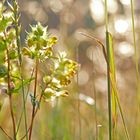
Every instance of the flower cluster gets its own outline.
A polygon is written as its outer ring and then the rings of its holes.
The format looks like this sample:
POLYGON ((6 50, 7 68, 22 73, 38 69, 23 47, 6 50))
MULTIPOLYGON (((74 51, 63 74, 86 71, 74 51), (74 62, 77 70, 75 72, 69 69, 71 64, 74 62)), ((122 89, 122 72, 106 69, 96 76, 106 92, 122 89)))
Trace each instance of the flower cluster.
POLYGON ((44 60, 51 57, 53 55, 52 52, 52 48, 57 42, 57 38, 55 37, 50 37, 49 32, 48 34, 48 29, 47 27, 43 27, 39 22, 36 26, 31 26, 31 31, 32 32, 28 33, 27 40, 27 46, 29 47, 24 47, 22 52, 23 52, 24 55, 28 55, 29 57, 33 59, 33 58, 37 57, 41 60, 44 60))
MULTIPOLYGON (((10 70, 9 74, 11 78, 10 79, 11 84, 14 85, 14 83, 15 79, 11 77, 14 77, 16 73, 17 76, 17 67, 16 62, 17 64, 16 58, 18 57, 18 53, 16 43, 16 34, 13 23, 13 12, 11 10, 7 10, 1 3, 0 5, 0 26, 1 24, 0 29, 0 84, 1 82, 0 86, 5 89, 1 91, 7 91, 7 85, 8 67, 8 60, 11 60, 9 61, 10 65, 10 70)), ((12 91, 13 89, 13 87, 15 86, 11 86, 12 91)))
POLYGON ((54 61, 54 66, 52 70, 52 72, 49 76, 45 76, 44 79, 45 84, 46 82, 47 87, 44 92, 44 96, 46 100, 47 99, 54 97, 63 96, 67 96, 69 91, 65 90, 65 86, 66 88, 71 82, 71 80, 75 74, 77 70, 78 65, 77 64, 76 62, 71 60, 67 58, 66 57, 66 53, 62 52, 63 53, 60 53, 58 57, 54 61))
POLYGON ((71 82, 71 80, 75 74, 77 69, 77 63, 67 58, 66 57, 66 53, 63 52, 61 53, 57 56, 53 52, 53 47, 57 42, 57 38, 55 37, 50 37, 50 35, 47 27, 43 27, 39 22, 36 26, 31 26, 31 32, 28 33, 26 41, 27 43, 27 47, 23 47, 22 54, 32 59, 37 59, 41 61, 39 62, 45 61, 49 58, 53 63, 53 65, 50 71, 49 75, 47 74, 43 77, 43 81, 47 88, 43 89, 43 96, 45 99, 49 99, 53 97, 64 96, 68 95, 68 93, 65 89, 65 87, 69 85, 71 82))
POLYGON ((14 93, 19 91, 21 87, 21 84, 25 85, 30 83, 31 80, 29 79, 24 78, 22 84, 21 82, 21 78, 20 73, 18 67, 19 66, 18 61, 20 64, 19 56, 20 54, 22 59, 24 57, 22 56, 27 56, 33 60, 38 59, 40 64, 40 62, 46 62, 47 58, 53 62, 52 67, 49 75, 45 73, 45 76, 43 77, 43 81, 46 86, 43 90, 45 100, 46 99, 48 99, 52 97, 64 96, 68 95, 68 93, 65 89, 71 82, 71 80, 75 74, 77 69, 77 63, 67 58, 66 57, 66 53, 59 53, 59 56, 55 55, 54 51, 53 50, 54 46, 57 42, 57 38, 53 36, 50 35, 48 31, 48 27, 43 27, 40 22, 38 24, 34 26, 29 26, 31 27, 31 31, 27 33, 27 37, 26 42, 27 46, 22 48, 21 54, 20 52, 19 54, 18 41, 17 34, 15 26, 17 25, 17 21, 13 18, 13 8, 9 3, 10 11, 5 10, 5 8, 0 8, 4 10, 0 12, 0 65, 0 80, 1 84, 3 82, 8 83, 7 79, 9 74, 11 85, 15 85, 10 92, 14 92, 14 93), (8 65, 10 67, 8 71, 8 65), (8 64, 8 60, 9 60, 9 64, 8 64))

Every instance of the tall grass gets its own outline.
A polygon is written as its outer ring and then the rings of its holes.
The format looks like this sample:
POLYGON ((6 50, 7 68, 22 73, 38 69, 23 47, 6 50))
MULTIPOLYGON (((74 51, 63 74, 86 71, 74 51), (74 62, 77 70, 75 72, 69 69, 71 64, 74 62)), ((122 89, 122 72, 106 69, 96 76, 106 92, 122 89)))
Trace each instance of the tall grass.
POLYGON ((115 126, 117 125, 117 121, 116 120, 117 114, 116 116, 117 112, 116 107, 118 107, 122 121, 125 133, 127 140, 130 140, 129 134, 127 128, 125 121, 125 119, 123 113, 123 112, 118 94, 119 93, 117 87, 115 71, 114 54, 113 48, 111 48, 113 46, 112 41, 112 35, 108 32, 106 33, 108 33, 107 37, 109 45, 107 46, 111 49, 109 49, 109 56, 111 59, 110 58, 110 62, 109 64, 108 59, 105 47, 103 43, 98 39, 93 36, 90 35, 82 32, 81 34, 89 38, 90 38, 96 42, 102 49, 103 54, 106 62, 109 67, 109 74, 108 72, 109 76, 109 81, 110 85, 109 86, 111 90, 110 91, 110 99, 109 103, 110 107, 114 109, 115 107, 115 110, 109 110, 109 115, 111 115, 110 117, 112 118, 112 114, 116 114, 113 117, 114 119, 115 117, 115 120, 109 120, 109 125, 112 125, 109 128, 109 139, 116 139, 116 133, 115 129, 117 130, 115 127, 114 129, 113 131, 112 123, 115 123, 115 126), (111 98, 113 92, 114 95, 113 94, 113 99, 114 97, 113 102, 111 98), (112 138, 112 134, 114 130, 114 138, 113 136, 112 138), (111 92, 112 90, 112 94, 111 92))
POLYGON ((105 17, 106 33, 106 39, 107 61, 107 66, 108 88, 108 104, 109 126, 109 140, 116 139, 117 135, 116 136, 117 115, 117 113, 116 108, 118 104, 118 106, 122 120, 126 136, 127 140, 130 140, 129 134, 127 129, 123 113, 122 109, 118 95, 118 92, 116 84, 116 80, 115 67, 114 56, 113 43, 113 39, 111 34, 109 33, 108 28, 108 15, 107 4, 107 0, 105 0, 105 17), (113 123, 113 127, 112 125, 113 123), (113 137, 112 135, 113 133, 113 137))
POLYGON ((112 140, 112 123, 111 108, 111 91, 110 87, 111 89, 110 84, 110 78, 109 74, 110 64, 110 45, 109 47, 110 43, 109 41, 108 26, 108 13, 107 4, 107 0, 105 0, 105 18, 106 32, 106 43, 107 57, 107 62, 108 60, 107 67, 107 77, 108 91, 108 110, 109 124, 109 140, 112 140))
POLYGON ((140 91, 139 86, 139 82, 140 78, 139 80, 140 76, 139 71, 138 61, 139 57, 138 58, 138 53, 136 45, 136 39, 135 26, 134 12, 133 0, 130 0, 131 6, 131 17, 132 25, 133 39, 134 52, 136 53, 134 55, 135 59, 135 63, 136 73, 137 83, 137 87, 140 91))
MULTIPOLYGON (((138 108, 136 113, 136 117, 134 123, 139 123, 138 118, 139 113, 140 101, 140 83, 139 85, 140 81, 139 66, 139 61, 138 63, 139 59, 138 52, 136 42, 136 38, 135 25, 135 21, 134 14, 135 16, 134 11, 134 7, 133 0, 130 0, 131 12, 131 22, 132 26, 133 40, 134 54, 135 67, 136 73, 136 82, 137 92, 137 96, 138 108)), ((134 130, 134 138, 135 136, 135 135, 137 132, 138 131, 139 134, 139 127, 136 126, 137 130, 135 132, 134 130)))
MULTIPOLYGON (((115 85, 116 85, 116 77, 115 68, 114 53, 113 43, 113 39, 112 35, 108 32, 107 33, 107 38, 108 44, 107 42, 109 49, 109 58, 108 62, 109 61, 108 65, 110 65, 109 68, 109 77, 111 73, 112 74, 115 85)), ((113 138, 117 137, 116 135, 116 131, 117 127, 116 129, 117 121, 117 106, 116 102, 115 93, 112 87, 111 88, 111 102, 112 108, 111 106, 112 116, 112 138, 115 139, 113 138)))
POLYGON ((106 41, 107 55, 107 61, 108 59, 107 68, 107 77, 108 91, 108 110, 109 124, 109 140, 112 140, 112 119, 111 110, 112 110, 111 107, 112 109, 111 102, 111 89, 110 78, 109 74, 110 66, 110 55, 109 54, 110 52, 109 47, 110 49, 109 44, 110 44, 109 41, 109 37, 107 29, 106 31, 106 41))

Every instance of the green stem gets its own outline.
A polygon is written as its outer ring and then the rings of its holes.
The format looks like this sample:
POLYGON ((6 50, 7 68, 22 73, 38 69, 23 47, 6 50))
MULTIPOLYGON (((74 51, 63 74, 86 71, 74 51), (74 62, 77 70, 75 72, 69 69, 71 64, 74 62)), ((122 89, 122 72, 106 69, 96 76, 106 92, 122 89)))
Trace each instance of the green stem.
POLYGON ((116 85, 113 83, 114 79, 111 75, 111 71, 110 74, 111 85, 114 92, 115 98, 119 108, 120 113, 122 120, 125 132, 127 140, 130 140, 130 138, 127 128, 124 117, 122 109, 120 102, 120 100, 118 96, 118 91, 116 85))
MULTIPOLYGON (((19 121, 17 125, 17 129, 16 134, 18 133, 21 122, 24 111, 23 109, 22 112, 23 113, 21 113, 19 121)), ((30 85, 29 83, 28 87, 27 92, 25 99, 25 102, 27 102, 27 98, 29 93, 30 85)), ((34 69, 33 69, 31 74, 30 81, 32 79, 34 71, 34 69)), ((26 135, 25 134, 25 136, 26 136, 26 135)))
MULTIPOLYGON (((130 140, 129 134, 127 129, 124 117, 122 109, 118 95, 117 87, 116 86, 116 82, 115 85, 113 81, 114 81, 116 80, 112 77, 114 76, 111 76, 111 71, 109 67, 109 70, 110 82, 113 90, 115 94, 114 93, 116 101, 118 105, 122 120, 125 132, 127 140, 130 140)), ((80 33, 83 35, 92 39, 97 42, 97 44, 101 47, 102 47, 103 54, 106 62, 108 66, 109 64, 106 53, 105 48, 102 42, 98 39, 90 35, 84 33, 80 33)))
MULTIPOLYGON (((19 64, 19 69, 21 77, 22 91, 23 109, 24 113, 25 125, 26 134, 28 133, 27 121, 26 108, 25 91, 24 93, 24 82, 22 72, 21 70, 22 66, 21 51, 20 41, 19 26, 18 24, 19 20, 18 5, 16 0, 13 0, 14 15, 14 20, 16 35, 16 42, 18 50, 19 64)), ((26 140, 28 140, 28 135, 26 135, 26 136, 26 140)))
POLYGON ((107 4, 107 0, 105 0, 105 21, 106 33, 108 30, 108 13, 107 4))
MULTIPOLYGON (((39 107, 40 105, 43 97, 43 93, 42 93, 39 100, 39 107)), ((34 119, 39 109, 39 108, 40 107, 36 108, 34 115, 34 118, 32 119, 34 119)), ((25 138, 26 134, 25 135, 19 140, 23 140, 25 138)), ((31 124, 29 128, 28 127, 28 132, 29 132, 31 128, 31 124)))
POLYGON ((108 36, 109 38, 108 31, 108 13, 107 4, 107 0, 105 0, 105 18, 106 32, 106 43, 107 57, 108 62, 107 65, 107 74, 108 88, 108 110, 109 124, 109 140, 112 140, 112 123, 111 108, 111 97, 110 82, 109 70, 110 66, 110 56, 109 51, 110 53, 109 46, 109 40, 108 36))
MULTIPOLYGON (((134 1, 130 0, 131 4, 131 12, 132 26, 133 38, 133 42, 135 54, 135 61, 136 73, 137 83, 139 83, 139 74, 138 61, 138 55, 136 45, 136 37, 135 30, 135 26, 134 13, 133 2, 134 1)), ((138 85, 137 86, 138 88, 138 85)))
POLYGON ((110 53, 109 48, 109 37, 108 39, 109 35, 108 37, 108 32, 106 32, 106 40, 107 54, 108 63, 107 64, 107 78, 108 84, 107 82, 108 86, 108 109, 109 123, 109 140, 112 140, 112 123, 111 108, 111 93, 110 86, 111 88, 110 83, 110 75, 109 77, 110 73, 109 75, 110 71, 109 73, 110 65, 110 59, 109 61, 110 57, 109 51, 110 53))
POLYGON ((11 116, 13 125, 13 130, 14 140, 16 140, 16 127, 14 115, 13 108, 12 95, 10 92, 11 86, 10 73, 10 62, 9 55, 9 51, 7 48, 7 56, 8 70, 7 76, 8 82, 8 93, 9 97, 10 109, 11 116))
MULTIPOLYGON (((138 115, 137 114, 139 113, 140 103, 140 88, 139 84, 140 80, 139 67, 139 61, 138 63, 139 59, 138 61, 139 58, 136 45, 136 39, 135 26, 134 11, 133 1, 131 0, 130 0, 131 10, 131 19, 132 25, 133 39, 134 53, 135 65, 136 73, 136 77, 137 83, 136 81, 137 93, 137 97, 138 101, 137 99, 138 105, 138 111, 136 112, 136 116, 134 122, 135 123, 137 123, 138 119, 138 115)), ((137 127, 135 131, 134 132, 134 136, 136 132, 137 134, 137 127)))
POLYGON ((127 129, 124 117, 122 109, 120 103, 118 96, 116 96, 117 101, 120 112, 123 123, 125 132, 127 139, 128 140, 130 140, 129 134, 127 129))

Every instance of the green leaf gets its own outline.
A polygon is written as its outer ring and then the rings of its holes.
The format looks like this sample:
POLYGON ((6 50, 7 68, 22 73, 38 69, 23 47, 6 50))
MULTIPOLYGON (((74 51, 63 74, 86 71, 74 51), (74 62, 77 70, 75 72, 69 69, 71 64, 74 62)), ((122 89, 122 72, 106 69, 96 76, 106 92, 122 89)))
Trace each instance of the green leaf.
POLYGON ((57 42, 57 38, 56 37, 52 37, 48 39, 48 43, 47 44, 48 46, 52 46, 56 44, 57 42))
POLYGON ((18 57, 18 54, 16 50, 12 50, 11 52, 10 50, 9 57, 10 59, 14 59, 18 57))
POLYGON ((7 74, 7 69, 5 65, 0 65, 0 78, 5 77, 7 74))
POLYGON ((8 7, 9 5, 10 10, 14 12, 14 9, 12 5, 7 1, 8 7))
POLYGON ((0 52, 6 50, 7 46, 7 45, 4 39, 3 38, 5 37, 3 37, 3 33, 1 33, 2 35, 0 35, 0 52))
POLYGON ((0 104, 0 112, 1 110, 3 105, 1 101, 0 104))
POLYGON ((16 87, 10 92, 14 93, 17 93, 22 87, 23 86, 23 87, 29 84, 30 84, 31 81, 35 79, 33 78, 29 78, 31 79, 27 79, 23 81, 23 85, 22 84, 21 80, 17 85, 16 83, 16 87))
POLYGON ((117 108, 115 107, 118 107, 120 112, 121 117, 123 124, 126 136, 128 140, 130 140, 128 131, 126 125, 122 109, 120 102, 120 100, 118 94, 116 79, 115 68, 114 55, 113 44, 113 40, 112 36, 108 31, 107 34, 108 43, 109 51, 109 62, 110 70, 109 74, 110 73, 111 89, 112 95, 111 93, 112 103, 111 101, 112 105, 112 115, 113 121, 112 119, 113 123, 113 135, 114 139, 116 136, 115 129, 116 129, 117 117, 117 108))
POLYGON ((26 47, 23 47, 22 52, 23 55, 27 55, 27 56, 31 57, 32 55, 31 51, 26 47))
POLYGON ((5 52, 4 51, 0 51, 0 64, 3 64, 5 61, 5 52))
POLYGON ((0 32, 4 32, 5 30, 12 22, 10 18, 2 18, 2 20, 0 20, 0 26, 1 24, 0 28, 0 32))
POLYGON ((32 105, 35 106, 36 106, 36 97, 35 97, 31 94, 30 93, 31 101, 32 105))
POLYGON ((44 76, 43 78, 43 82, 47 84, 50 82, 51 82, 52 79, 51 76, 44 76))

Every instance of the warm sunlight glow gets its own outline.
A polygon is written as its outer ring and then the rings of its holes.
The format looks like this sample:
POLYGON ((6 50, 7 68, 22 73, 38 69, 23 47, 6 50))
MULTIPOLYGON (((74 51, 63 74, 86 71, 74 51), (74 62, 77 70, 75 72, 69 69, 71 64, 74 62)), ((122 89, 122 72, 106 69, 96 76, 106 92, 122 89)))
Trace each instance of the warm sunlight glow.
POLYGON ((127 57, 132 56, 134 54, 134 50, 132 45, 126 42, 121 42, 118 47, 119 51, 120 54, 127 57))
POLYGON ((121 3, 125 5, 130 5, 130 0, 120 0, 121 3))
POLYGON ((99 92, 104 93, 108 90, 107 89, 106 86, 107 88, 106 77, 103 76, 96 79, 95 87, 99 92))
MULTIPOLYGON (((116 13, 118 9, 118 5, 116 0, 108 0, 107 5, 108 3, 108 12, 111 13, 116 13)), ((104 0, 101 1, 104 2, 104 0)))
POLYGON ((91 0, 90 5, 90 9, 92 17, 96 22, 100 22, 99 23, 104 21, 104 6, 101 0, 91 0))
POLYGON ((85 94, 80 93, 79 95, 79 99, 82 101, 83 101, 88 104, 90 105, 94 105, 95 103, 94 99, 89 96, 83 95, 85 94))
POLYGON ((89 79, 89 75, 85 70, 81 70, 79 73, 79 85, 83 85, 87 83, 89 79))
POLYGON ((118 33, 122 33, 121 34, 126 32, 128 28, 129 25, 127 21, 123 19, 119 19, 115 21, 115 29, 118 33))
POLYGON ((50 6, 52 10, 52 11, 56 12, 56 13, 61 11, 63 9, 63 5, 61 1, 59 0, 57 0, 57 5, 55 0, 51 0, 50 2, 50 6))

